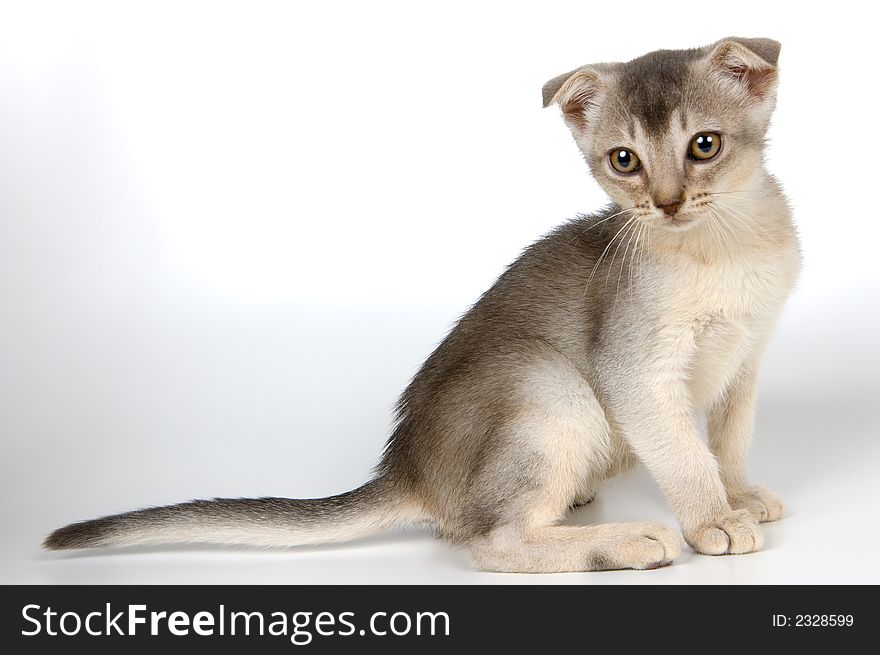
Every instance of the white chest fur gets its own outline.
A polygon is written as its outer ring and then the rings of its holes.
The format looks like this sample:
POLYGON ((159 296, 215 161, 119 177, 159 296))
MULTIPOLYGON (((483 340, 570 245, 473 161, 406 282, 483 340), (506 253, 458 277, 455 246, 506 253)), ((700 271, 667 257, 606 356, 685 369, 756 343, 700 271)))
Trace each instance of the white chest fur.
POLYGON ((769 337, 776 318, 796 279, 800 260, 793 242, 792 247, 784 249, 754 249, 709 265, 691 262, 681 278, 689 281, 675 291, 675 312, 693 325, 694 353, 689 367, 689 385, 695 409, 704 409, 723 393, 745 362, 760 352, 769 337))

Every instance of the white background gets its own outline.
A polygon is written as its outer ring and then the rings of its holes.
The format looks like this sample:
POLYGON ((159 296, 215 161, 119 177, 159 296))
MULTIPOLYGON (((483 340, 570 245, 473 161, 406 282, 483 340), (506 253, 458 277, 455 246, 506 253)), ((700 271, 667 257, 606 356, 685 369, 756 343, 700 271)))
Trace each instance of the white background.
MULTIPOLYGON (((0 5, 0 516, 0 582, 563 582, 567 583, 880 582, 878 571, 878 274, 876 24, 866 3, 740 2, 685 2, 567 3, 210 2, 80 3, 11 2, 0 5), (768 161, 792 198, 806 256, 805 270, 766 360, 752 468, 755 480, 777 490, 789 503, 790 517, 765 529, 767 549, 750 556, 713 558, 686 553, 674 566, 659 571, 524 576, 475 573, 466 554, 413 529, 345 545, 274 552, 194 547, 60 554, 39 551, 44 533, 72 520, 197 497, 272 495, 312 497, 348 490, 368 479, 389 431, 395 397, 454 321, 526 245, 563 220, 605 204, 555 109, 541 110, 542 82, 584 63, 629 59, 652 49, 698 46, 728 35, 773 37, 783 42, 781 84, 768 161)), ((613 481, 575 521, 674 519, 646 475, 638 473, 613 481)))

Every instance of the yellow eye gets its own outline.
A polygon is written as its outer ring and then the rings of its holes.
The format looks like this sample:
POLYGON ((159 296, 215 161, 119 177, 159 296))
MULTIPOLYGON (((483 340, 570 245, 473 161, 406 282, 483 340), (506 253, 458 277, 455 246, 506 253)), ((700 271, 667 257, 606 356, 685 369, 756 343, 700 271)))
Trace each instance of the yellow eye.
POLYGON ((637 155, 632 151, 622 148, 612 150, 609 154, 611 166, 618 172, 624 174, 636 173, 641 167, 640 161, 637 155))
POLYGON ((721 136, 713 132, 705 132, 695 135, 690 143, 688 156, 692 159, 699 160, 707 160, 716 156, 720 150, 721 146, 721 136))

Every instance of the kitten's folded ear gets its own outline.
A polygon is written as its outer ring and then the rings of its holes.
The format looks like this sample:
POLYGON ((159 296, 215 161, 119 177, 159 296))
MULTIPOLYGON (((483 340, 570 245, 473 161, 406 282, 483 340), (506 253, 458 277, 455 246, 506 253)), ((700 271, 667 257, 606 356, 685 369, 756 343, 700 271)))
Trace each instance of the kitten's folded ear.
POLYGON ((710 65, 724 81, 733 83, 744 89, 754 98, 763 99, 774 92, 777 80, 777 63, 781 44, 775 40, 764 38, 744 38, 733 37, 723 40, 710 47, 709 59, 710 65))
POLYGON ((582 129, 586 127, 588 113, 591 108, 596 106, 599 97, 604 88, 600 75, 593 67, 585 66, 556 77, 545 83, 542 89, 543 107, 558 103, 562 108, 565 120, 570 126, 582 129))

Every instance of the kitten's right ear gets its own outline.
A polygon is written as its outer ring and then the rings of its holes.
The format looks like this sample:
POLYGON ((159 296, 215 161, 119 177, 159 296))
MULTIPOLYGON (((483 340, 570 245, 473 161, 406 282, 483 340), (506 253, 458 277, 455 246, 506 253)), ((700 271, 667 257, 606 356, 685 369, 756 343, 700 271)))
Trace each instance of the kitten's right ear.
POLYGON ((558 76, 545 83, 542 89, 543 103, 544 107, 554 104, 560 104, 565 121, 572 127, 576 127, 582 130, 586 128, 589 110, 598 105, 597 101, 604 87, 600 76, 595 69, 585 66, 558 76))
POLYGON ((752 98, 761 100, 774 93, 778 75, 777 62, 781 46, 779 42, 764 38, 746 38, 732 37, 723 40, 714 45, 709 55, 710 64, 723 81, 733 83, 737 86, 745 89, 752 98))

